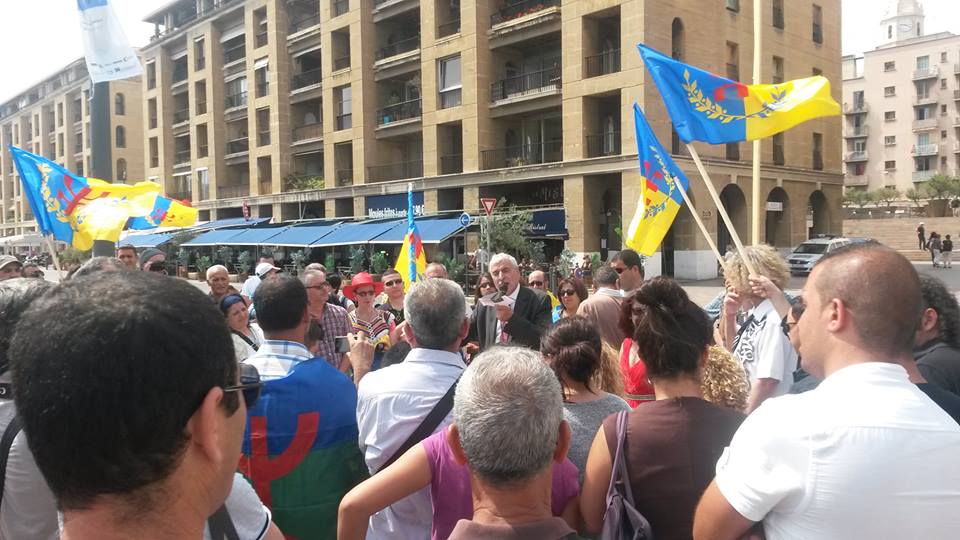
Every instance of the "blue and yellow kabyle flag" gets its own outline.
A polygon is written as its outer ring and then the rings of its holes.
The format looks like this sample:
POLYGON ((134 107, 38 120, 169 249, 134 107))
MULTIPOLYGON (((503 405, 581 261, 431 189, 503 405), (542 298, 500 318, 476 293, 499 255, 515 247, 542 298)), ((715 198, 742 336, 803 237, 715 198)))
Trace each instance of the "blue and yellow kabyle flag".
POLYGON ((635 214, 625 236, 627 246, 647 256, 653 255, 667 233, 684 201, 679 189, 689 190, 689 181, 658 141, 636 102, 634 108, 635 127, 641 178, 641 197, 635 214))
POLYGON ((408 188, 408 211, 407 215, 408 227, 394 268, 400 274, 404 284, 404 290, 409 291, 410 286, 414 283, 421 280, 427 264, 421 236, 415 222, 412 190, 408 188))
POLYGON ((638 49, 662 96, 679 138, 685 142, 700 141, 716 144, 761 139, 789 129, 801 123, 815 118, 840 114, 840 107, 830 94, 830 83, 824 76, 817 76, 793 80, 778 84, 765 84, 749 85, 721 77, 678 61, 642 44, 638 44, 638 49))

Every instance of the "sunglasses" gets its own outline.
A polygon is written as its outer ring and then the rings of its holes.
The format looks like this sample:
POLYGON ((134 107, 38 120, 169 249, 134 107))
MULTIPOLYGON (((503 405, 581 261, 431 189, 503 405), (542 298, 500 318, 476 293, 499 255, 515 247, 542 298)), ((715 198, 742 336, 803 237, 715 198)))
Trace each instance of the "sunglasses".
POLYGON ((361 292, 356 290, 354 294, 358 297, 362 297, 375 296, 375 292, 372 290, 368 291, 364 291, 361 292))
POLYGON ((248 409, 254 407, 258 401, 260 396, 261 390, 264 384, 261 380, 258 370, 253 365, 245 364, 239 364, 240 371, 239 378, 240 384, 224 387, 223 389, 225 393, 240 391, 248 409))
POLYGON ((166 269, 164 263, 151 263, 148 269, 150 272, 161 273, 166 273, 166 269))
POLYGON ((387 282, 384 283, 385 286, 389 287, 393 286, 400 285, 404 282, 403 281, 398 279, 399 280, 394 280, 387 282))
POLYGON ((617 274, 621 274, 627 269, 625 268, 616 268, 615 266, 614 270, 615 270, 617 274))
POLYGON ((544 282, 542 281, 530 281, 529 284, 534 287, 542 287, 544 284, 544 282))
POLYGON ((559 292, 562 297, 573 296, 577 294, 575 290, 571 289, 566 289, 559 292))

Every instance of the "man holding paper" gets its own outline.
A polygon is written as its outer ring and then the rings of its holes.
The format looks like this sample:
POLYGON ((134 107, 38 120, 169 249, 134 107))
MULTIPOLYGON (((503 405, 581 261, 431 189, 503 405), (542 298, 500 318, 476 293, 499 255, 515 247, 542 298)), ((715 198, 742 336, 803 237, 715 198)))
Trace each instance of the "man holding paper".
POLYGON ((519 266, 515 258, 507 254, 500 253, 491 257, 489 269, 498 291, 481 299, 471 318, 469 341, 478 343, 481 352, 497 344, 512 344, 539 350, 541 334, 552 323, 550 299, 542 293, 520 285, 520 275, 519 266))

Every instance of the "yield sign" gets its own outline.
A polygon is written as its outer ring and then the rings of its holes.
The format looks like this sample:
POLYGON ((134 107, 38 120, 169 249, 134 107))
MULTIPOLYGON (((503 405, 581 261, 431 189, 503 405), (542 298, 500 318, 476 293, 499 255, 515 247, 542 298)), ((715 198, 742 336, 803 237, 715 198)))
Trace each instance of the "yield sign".
POLYGON ((497 203, 497 198, 480 198, 481 202, 483 206, 487 216, 490 217, 497 203))

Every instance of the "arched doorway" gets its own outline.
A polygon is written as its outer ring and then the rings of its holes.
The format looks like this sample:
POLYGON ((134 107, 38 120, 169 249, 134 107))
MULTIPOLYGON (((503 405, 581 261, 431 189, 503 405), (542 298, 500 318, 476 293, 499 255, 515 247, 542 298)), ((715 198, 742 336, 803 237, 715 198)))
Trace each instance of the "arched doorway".
POLYGON ((785 190, 779 187, 775 187, 769 193, 766 200, 765 242, 773 247, 790 248, 792 243, 791 232, 789 198, 785 190))
POLYGON ((817 236, 815 235, 828 234, 831 230, 831 219, 829 206, 826 197, 822 191, 816 190, 810 196, 807 207, 808 239, 817 236))
MULTIPOLYGON (((720 199, 723 207, 727 212, 733 225, 741 239, 747 238, 747 207, 744 192, 735 184, 727 184, 720 193, 720 199)), ((718 211, 717 216, 718 226, 717 247, 723 253, 734 250, 734 243, 730 233, 718 211)))

